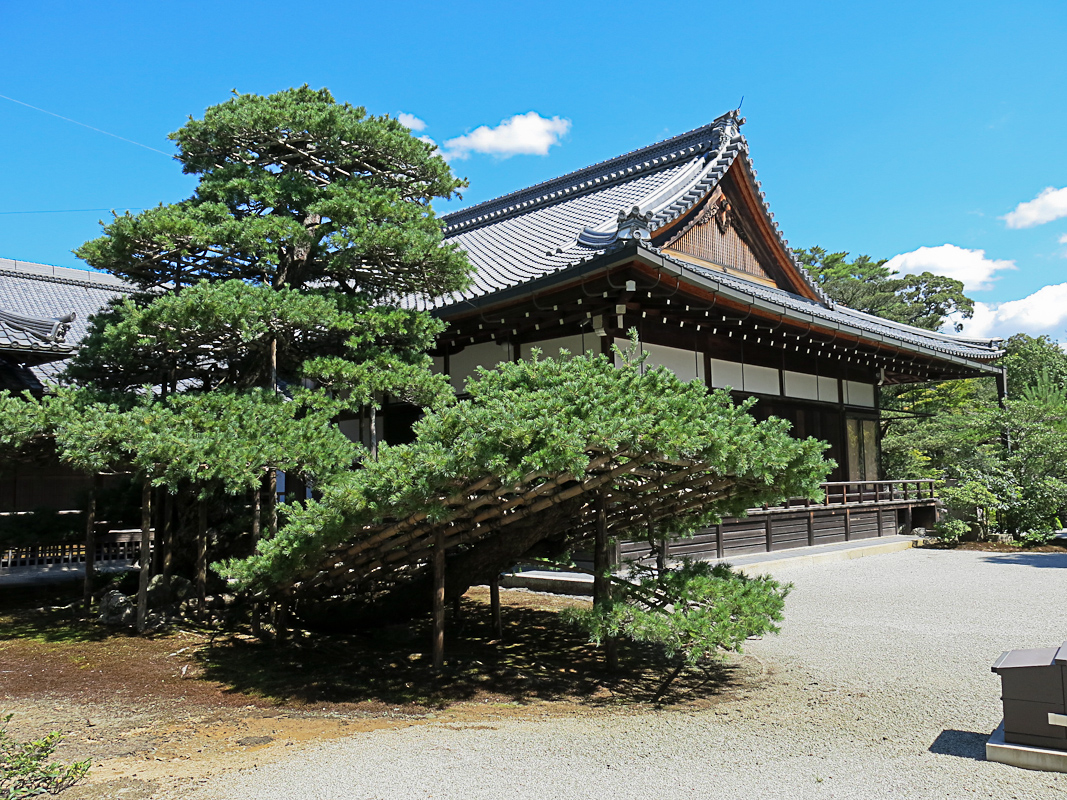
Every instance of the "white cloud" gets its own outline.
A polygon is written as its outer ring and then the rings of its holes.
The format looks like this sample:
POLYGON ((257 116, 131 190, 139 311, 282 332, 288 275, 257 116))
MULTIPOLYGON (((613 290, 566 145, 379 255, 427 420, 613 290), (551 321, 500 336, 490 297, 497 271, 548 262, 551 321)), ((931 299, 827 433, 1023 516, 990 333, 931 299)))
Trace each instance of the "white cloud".
POLYGON ((966 291, 976 291, 992 288, 992 282, 995 278, 994 273, 1001 270, 1016 269, 1014 261, 986 259, 984 250, 971 250, 948 244, 934 247, 921 247, 914 251, 894 256, 884 265, 891 270, 903 274, 919 274, 923 272, 929 272, 962 281, 966 291))
POLYGON ((402 112, 397 115, 397 120, 403 125, 411 130, 419 132, 424 130, 427 126, 426 122, 414 115, 404 112, 402 112))
POLYGON ((496 127, 480 126, 469 133, 444 142, 445 158, 463 160, 473 153, 489 154, 504 158, 514 155, 546 155, 550 147, 559 143, 560 139, 570 130, 571 121, 557 116, 550 118, 541 117, 537 112, 523 113, 504 120, 496 127))
POLYGON ((1043 190, 1035 199, 1020 203, 1013 211, 1002 217, 1009 228, 1017 229, 1037 226, 1067 216, 1067 187, 1059 189, 1050 186, 1043 190))
POLYGON ((1059 238, 1059 243, 1063 244, 1067 244, 1067 234, 1062 234, 1059 238))
POLYGON ((1056 339, 1063 338, 1067 333, 1067 283, 1046 286, 1022 299, 997 303, 976 302, 974 316, 969 320, 962 320, 963 328, 962 335, 976 338, 1007 337, 1016 333, 1024 333, 1034 336, 1047 334, 1056 339))

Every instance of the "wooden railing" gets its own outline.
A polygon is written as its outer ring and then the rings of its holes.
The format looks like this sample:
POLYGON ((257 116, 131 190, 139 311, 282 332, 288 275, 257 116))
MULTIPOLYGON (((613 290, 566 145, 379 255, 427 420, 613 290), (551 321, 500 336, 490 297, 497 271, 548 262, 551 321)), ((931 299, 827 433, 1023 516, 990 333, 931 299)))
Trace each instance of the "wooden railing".
MULTIPOLYGON (((0 569, 41 566, 50 566, 85 563, 85 543, 79 542, 48 545, 36 545, 0 550, 0 569)), ((129 531, 113 531, 96 535, 95 562, 100 563, 134 562, 140 558, 140 541, 141 533, 138 529, 129 531)))
POLYGON ((821 501, 804 498, 791 499, 778 506, 766 507, 766 510, 819 506, 847 506, 932 501, 936 499, 935 483, 934 479, 916 479, 908 480, 827 482, 821 485, 823 496, 821 501))

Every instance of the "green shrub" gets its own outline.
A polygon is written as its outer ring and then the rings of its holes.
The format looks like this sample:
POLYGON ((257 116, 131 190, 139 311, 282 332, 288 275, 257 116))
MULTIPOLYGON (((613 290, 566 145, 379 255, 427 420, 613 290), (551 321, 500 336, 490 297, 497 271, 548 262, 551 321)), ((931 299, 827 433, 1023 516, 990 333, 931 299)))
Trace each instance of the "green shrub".
POLYGON ((1051 531, 1046 531, 1032 530, 1024 533, 1020 536, 1020 542, 1023 547, 1029 547, 1042 546, 1048 544, 1054 539, 1056 534, 1051 531))
POLYGON ((971 528, 969 524, 963 520, 950 517, 937 524, 935 530, 939 539, 949 543, 955 543, 970 532, 971 528))
MULTIPOLYGON (((90 761, 79 761, 68 765, 49 761, 62 737, 58 732, 53 732, 40 739, 21 742, 13 738, 4 727, 0 727, 0 800, 18 800, 47 793, 56 794, 78 782, 88 774, 90 761)), ((0 726, 4 725, 11 719, 12 714, 0 716, 0 726)))

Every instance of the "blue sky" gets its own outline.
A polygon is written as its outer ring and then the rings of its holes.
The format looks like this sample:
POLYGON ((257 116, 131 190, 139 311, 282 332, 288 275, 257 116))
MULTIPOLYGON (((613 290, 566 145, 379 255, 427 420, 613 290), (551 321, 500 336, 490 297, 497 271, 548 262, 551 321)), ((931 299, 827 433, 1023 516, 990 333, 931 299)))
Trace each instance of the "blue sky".
MULTIPOLYGON (((236 90, 265 94, 305 82, 376 113, 409 114, 426 124, 421 132, 450 149, 454 170, 471 181, 463 204, 487 199, 702 125, 744 100, 745 131, 767 197, 790 243, 888 258, 907 271, 930 269, 963 278, 980 306, 968 334, 1004 336, 1020 330, 1067 340, 1067 32, 1067 4, 1059 2, 734 3, 321 3, 303 6, 262 1, 254 3, 0 3, 5 52, 0 62, 0 94, 169 153, 167 134, 236 90)), ((21 260, 82 267, 69 251, 98 232, 104 209, 135 209, 184 198, 195 185, 167 156, 0 98, 0 255, 21 260)))

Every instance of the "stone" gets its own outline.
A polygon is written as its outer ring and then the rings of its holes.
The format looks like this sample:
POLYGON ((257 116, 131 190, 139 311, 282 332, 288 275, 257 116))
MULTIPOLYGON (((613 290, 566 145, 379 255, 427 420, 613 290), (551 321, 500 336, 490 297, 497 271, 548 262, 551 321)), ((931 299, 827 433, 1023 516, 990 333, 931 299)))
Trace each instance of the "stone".
POLYGON ((190 596, 192 589, 192 583, 184 577, 173 575, 169 576, 155 575, 150 580, 147 592, 149 608, 164 608, 181 602, 190 596))
POLYGON ((99 622, 113 626, 130 626, 136 624, 136 606, 132 599, 116 590, 111 590, 104 595, 99 605, 100 611, 99 622))

